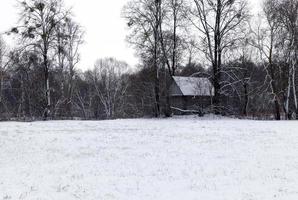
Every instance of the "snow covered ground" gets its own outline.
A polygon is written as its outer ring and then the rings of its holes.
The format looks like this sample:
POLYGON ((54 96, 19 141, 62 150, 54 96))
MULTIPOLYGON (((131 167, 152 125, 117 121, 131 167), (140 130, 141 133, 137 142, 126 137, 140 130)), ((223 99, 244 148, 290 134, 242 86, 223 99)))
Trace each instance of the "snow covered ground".
POLYGON ((298 200, 298 122, 293 121, 289 122, 249 121, 244 120, 218 119, 187 117, 189 118, 122 120, 96 122, 80 121, 63 121, 22 123, 10 122, 0 123, 0 200, 70 200, 74 199, 93 200, 240 200, 298 200))

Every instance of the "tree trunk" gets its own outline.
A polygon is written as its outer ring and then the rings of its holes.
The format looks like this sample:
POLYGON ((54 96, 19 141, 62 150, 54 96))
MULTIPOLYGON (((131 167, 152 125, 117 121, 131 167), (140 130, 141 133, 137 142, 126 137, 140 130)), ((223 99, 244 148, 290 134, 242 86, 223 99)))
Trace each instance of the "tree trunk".
POLYGON ((215 112, 216 114, 220 114, 219 108, 220 104, 220 99, 221 97, 220 92, 221 86, 220 86, 221 60, 221 52, 220 47, 221 49, 220 26, 221 18, 222 0, 217 0, 217 7, 216 18, 214 36, 214 50, 213 77, 214 90, 215 94, 214 95, 213 103, 215 107, 215 112))
POLYGON ((271 67, 271 79, 272 77, 271 83, 271 87, 273 91, 272 91, 274 95, 274 99, 275 115, 275 119, 277 120, 281 120, 280 105, 278 99, 279 98, 278 95, 276 86, 275 81, 275 75, 274 75, 272 67, 273 67, 271 63, 270 65, 271 65, 270 69, 271 67))
POLYGON ((159 39, 158 34, 159 36, 160 21, 160 16, 161 0, 155 0, 156 11, 155 16, 155 21, 154 40, 154 61, 155 79, 154 83, 155 101, 155 117, 159 117, 160 115, 160 88, 159 75, 158 56, 158 45, 159 39))
POLYGON ((155 64, 156 75, 155 73, 155 106, 156 104, 155 109, 155 117, 159 117, 160 115, 160 96, 159 92, 160 94, 159 85, 159 75, 158 68, 155 64))
POLYGON ((73 117, 72 112, 72 105, 73 101, 72 103, 73 93, 73 84, 74 70, 73 61, 71 58, 69 62, 70 63, 69 66, 69 70, 68 85, 67 89, 66 104, 66 116, 70 118, 72 118, 73 117))
POLYGON ((274 96, 274 101, 275 115, 275 119, 277 120, 281 120, 280 106, 278 98, 278 94, 275 77, 275 72, 273 64, 273 54, 274 44, 273 29, 271 29, 271 37, 269 55, 268 59, 269 63, 269 72, 271 77, 271 81, 270 81, 272 92, 274 96))
POLYGON ((51 101, 50 86, 49 73, 48 62, 47 53, 45 53, 44 56, 44 68, 45 72, 44 70, 45 86, 45 93, 46 103, 46 107, 44 111, 44 120, 47 120, 51 112, 50 113, 51 105, 51 101))
POLYGON ((245 80, 244 87, 244 100, 243 115, 246 116, 247 116, 248 112, 247 112, 249 100, 248 91, 248 85, 246 81, 245 80))
POLYGON ((276 116, 276 120, 281 120, 280 107, 279 103, 277 99, 275 99, 274 104, 275 104, 276 116))
POLYGON ((68 93, 67 102, 67 109, 68 117, 72 118, 73 117, 72 112, 72 104, 73 88, 73 84, 72 77, 69 79, 71 79, 69 83, 68 93))
POLYGON ((165 76, 164 74, 165 90, 165 99, 166 97, 165 107, 164 111, 165 117, 171 117, 172 115, 171 103, 170 92, 170 83, 172 79, 172 76, 166 73, 166 70, 164 70, 165 76), (170 81, 169 79, 170 77, 170 81))
POLYGON ((173 18, 174 16, 173 23, 173 47, 172 64, 172 76, 175 76, 176 68, 176 58, 177 42, 177 13, 176 9, 178 8, 174 7, 176 6, 176 1, 178 0, 175 0, 174 3, 175 4, 173 9, 174 9, 173 12, 173 18))

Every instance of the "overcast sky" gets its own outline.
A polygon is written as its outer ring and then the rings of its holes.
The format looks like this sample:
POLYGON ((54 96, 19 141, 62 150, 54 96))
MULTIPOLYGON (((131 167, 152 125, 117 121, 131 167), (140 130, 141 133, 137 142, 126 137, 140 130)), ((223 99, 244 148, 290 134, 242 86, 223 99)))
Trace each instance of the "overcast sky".
MULTIPOLYGON (((125 61, 132 66, 137 63, 137 59, 134 55, 134 51, 128 45, 125 41, 126 33, 127 35, 126 25, 124 21, 121 17, 121 8, 130 0, 65 0, 67 5, 72 7, 77 21, 83 26, 86 33, 85 38, 85 43, 81 50, 81 61, 78 67, 84 69, 92 68, 92 67, 97 58, 112 57, 116 57, 117 59, 125 61)), ((15 0, 1 0, 0 7, 0 33, 9 30, 17 21, 18 10, 15 8, 16 2, 15 0)), ((254 10, 254 12, 260 8, 261 0, 248 0, 251 6, 254 10)))

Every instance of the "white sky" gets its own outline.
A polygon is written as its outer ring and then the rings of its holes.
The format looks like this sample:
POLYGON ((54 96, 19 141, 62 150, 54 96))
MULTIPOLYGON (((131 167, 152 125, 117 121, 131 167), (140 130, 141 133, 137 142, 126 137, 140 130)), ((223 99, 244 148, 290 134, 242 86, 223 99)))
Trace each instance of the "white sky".
MULTIPOLYGON (((81 61, 79 64, 78 68, 85 69, 92 68, 97 58, 112 57, 125 61, 132 66, 137 64, 138 60, 134 55, 134 51, 128 45, 125 40, 127 32, 126 28, 126 24, 121 17, 121 8, 130 0, 65 0, 67 6, 72 6, 77 21, 83 26, 86 33, 85 36, 85 43, 81 49, 81 61)), ((0 5, 0 33, 8 30, 17 23, 18 10, 15 8, 16 2, 15 0, 1 0, 0 5)), ((248 0, 255 11, 259 9, 261 4, 262 0, 248 0)))

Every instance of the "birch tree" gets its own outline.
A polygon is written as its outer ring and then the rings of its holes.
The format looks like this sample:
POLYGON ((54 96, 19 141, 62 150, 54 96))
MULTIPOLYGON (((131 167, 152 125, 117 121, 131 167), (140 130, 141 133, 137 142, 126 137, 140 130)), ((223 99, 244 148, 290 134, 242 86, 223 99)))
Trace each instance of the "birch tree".
POLYGON ((275 116, 276 121, 281 119, 281 106, 280 91, 278 85, 278 73, 279 69, 276 65, 278 48, 277 48, 280 35, 281 28, 280 24, 278 20, 278 14, 276 3, 277 5, 277 0, 266 0, 263 5, 263 17, 260 22, 256 30, 253 34, 255 35, 255 39, 252 44, 258 49, 261 61, 266 71, 266 76, 264 81, 264 85, 268 83, 269 87, 269 91, 272 97, 272 100, 274 104, 275 116))
POLYGON ((126 91, 127 86, 122 79, 122 75, 128 72, 128 66, 126 63, 118 61, 112 58, 106 59, 101 59, 96 62, 94 69, 90 77, 95 90, 95 96, 98 100, 102 106, 105 114, 105 119, 112 119, 116 117, 117 113, 121 113, 123 109, 122 105, 124 105, 123 103, 126 91))
POLYGON ((289 66, 288 80, 288 84, 285 104, 285 108, 286 116, 290 117, 290 104, 291 96, 293 96, 294 103, 295 109, 294 113, 295 113, 297 120, 298 118, 298 109, 297 86, 297 80, 298 58, 298 2, 295 0, 283 0, 275 4, 276 10, 278 17, 277 17, 280 23, 282 29, 281 33, 282 37, 281 43, 285 53, 283 55, 285 58, 286 62, 289 66))

